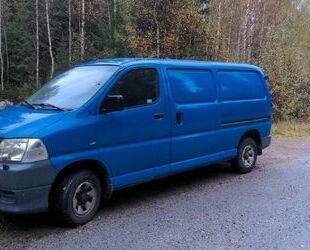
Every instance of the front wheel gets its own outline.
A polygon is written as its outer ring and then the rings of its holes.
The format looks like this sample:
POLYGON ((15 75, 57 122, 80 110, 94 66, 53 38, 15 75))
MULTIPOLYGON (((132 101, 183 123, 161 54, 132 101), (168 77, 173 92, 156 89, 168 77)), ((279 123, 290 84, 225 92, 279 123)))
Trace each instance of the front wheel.
POLYGON ((237 158, 234 159, 232 163, 234 168, 237 172, 245 174, 251 172, 255 167, 256 162, 258 153, 257 146, 256 142, 252 139, 250 138, 246 138, 241 141, 241 142, 238 147, 238 153, 237 158))
POLYGON ((74 227, 77 226, 82 225, 92 220, 96 214, 100 206, 102 189, 101 183, 99 179, 95 173, 91 171, 85 170, 81 170, 83 171, 76 172, 68 176, 61 181, 56 187, 52 195, 51 204, 50 204, 52 211, 62 223, 63 221, 65 225, 74 227))

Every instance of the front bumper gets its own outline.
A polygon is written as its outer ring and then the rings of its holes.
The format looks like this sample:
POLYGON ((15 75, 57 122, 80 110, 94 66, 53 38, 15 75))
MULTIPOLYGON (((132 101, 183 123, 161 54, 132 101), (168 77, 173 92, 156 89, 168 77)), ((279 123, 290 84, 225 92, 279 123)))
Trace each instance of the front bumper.
POLYGON ((58 171, 52 167, 52 166, 49 160, 30 164, 0 164, 0 211, 12 213, 34 213, 48 210, 48 204, 49 192, 52 184, 57 175, 58 171))

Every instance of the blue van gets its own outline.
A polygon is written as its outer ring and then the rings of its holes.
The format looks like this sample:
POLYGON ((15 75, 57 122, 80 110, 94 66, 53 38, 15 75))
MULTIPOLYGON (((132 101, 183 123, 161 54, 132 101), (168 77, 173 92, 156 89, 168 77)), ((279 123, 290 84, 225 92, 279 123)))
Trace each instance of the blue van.
POLYGON ((112 59, 85 63, 77 66, 53 79, 21 104, 10 107, 0 112, 0 211, 14 213, 31 213, 45 211, 50 211, 67 224, 73 226, 84 224, 91 220, 98 210, 102 198, 108 198, 114 191, 134 185, 223 161, 231 161, 234 168, 241 173, 247 173, 254 169, 257 157, 271 143, 271 100, 267 85, 267 78, 259 68, 251 65, 173 60, 145 59, 112 59))

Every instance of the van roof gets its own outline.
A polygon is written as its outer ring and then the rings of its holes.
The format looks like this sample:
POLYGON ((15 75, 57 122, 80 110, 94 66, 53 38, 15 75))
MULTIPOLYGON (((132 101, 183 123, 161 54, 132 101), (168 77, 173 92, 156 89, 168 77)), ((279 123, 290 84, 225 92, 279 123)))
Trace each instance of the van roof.
POLYGON ((231 68, 244 68, 261 71, 259 67, 253 65, 247 64, 234 63, 218 62, 204 61, 186 60, 168 59, 146 58, 116 58, 112 59, 106 59, 86 62, 76 66, 99 66, 108 65, 123 66, 136 65, 146 63, 159 64, 169 66, 183 66, 190 67, 209 66, 231 68))

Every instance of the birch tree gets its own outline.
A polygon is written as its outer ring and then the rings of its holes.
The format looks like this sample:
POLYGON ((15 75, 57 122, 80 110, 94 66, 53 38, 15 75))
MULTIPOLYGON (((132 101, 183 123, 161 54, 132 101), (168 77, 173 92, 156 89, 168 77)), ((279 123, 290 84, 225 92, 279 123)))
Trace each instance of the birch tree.
POLYGON ((219 58, 220 40, 221 36, 221 31, 222 15, 222 2, 223 1, 219 0, 217 8, 217 22, 216 37, 215 48, 215 52, 216 58, 219 58))
POLYGON ((233 16, 235 9, 235 1, 232 1, 231 7, 229 13, 229 23, 228 34, 227 47, 230 53, 231 49, 232 34, 233 22, 233 16))
POLYGON ((81 13, 81 39, 80 37, 81 43, 81 60, 84 60, 85 50, 85 0, 82 0, 81 7, 82 8, 81 13))
POLYGON ((116 27, 117 21, 116 16, 117 18, 117 0, 113 0, 113 8, 114 22, 114 29, 113 34, 114 32, 114 36, 115 38, 116 31, 116 27))
POLYGON ((2 9, 3 5, 2 7, 2 0, 0 0, 0 58, 1 70, 1 74, 0 72, 1 76, 0 78, 1 82, 1 89, 3 92, 4 88, 4 67, 2 51, 2 21, 3 17, 2 13, 3 15, 2 9))
POLYGON ((111 16, 110 3, 109 1, 106 1, 108 14, 108 19, 109 35, 110 40, 112 36, 112 22, 111 18, 112 20, 111 16))
MULTIPOLYGON (((5 0, 2 0, 2 22, 2 29, 3 39, 4 45, 2 45, 2 53, 3 63, 6 67, 6 69, 3 69, 4 75, 6 75, 6 83, 8 86, 9 82, 9 59, 8 42, 7 29, 8 21, 8 17, 7 10, 8 12, 7 3, 5 0), (5 53, 4 51, 5 49, 5 53), (5 56, 5 60, 4 58, 5 56)), ((5 85, 5 82, 3 78, 4 83, 5 85)))
POLYGON ((71 66, 72 62, 72 9, 71 0, 68 0, 68 16, 69 14, 68 27, 69 27, 68 30, 69 35, 68 48, 69 62, 69 66, 71 66))
POLYGON ((9 84, 9 79, 10 81, 9 74, 9 68, 10 64, 9 59, 8 42, 7 33, 6 25, 4 22, 3 28, 3 32, 5 48, 6 65, 6 83, 9 84))
POLYGON ((55 64, 53 52, 52 46, 52 42, 50 26, 49 8, 49 0, 45 0, 46 14, 46 18, 47 30, 48 36, 49 50, 51 62, 51 69, 50 78, 52 78, 54 74, 54 70, 55 64))
POLYGON ((153 16, 156 28, 156 55, 158 59, 160 56, 160 28, 158 19, 157 14, 157 2, 156 0, 154 1, 153 12, 153 16))
POLYGON ((36 86, 39 87, 40 82, 39 84, 40 66, 40 48, 39 31, 39 0, 36 0, 36 86))
MULTIPOLYGON (((262 17, 261 26, 259 37, 259 49, 262 49, 263 42, 264 38, 265 30, 266 14, 266 1, 263 1, 262 14, 261 13, 262 17)), ((262 0, 260 0, 261 3, 262 0)))

